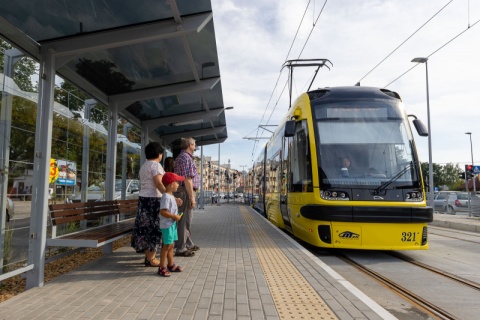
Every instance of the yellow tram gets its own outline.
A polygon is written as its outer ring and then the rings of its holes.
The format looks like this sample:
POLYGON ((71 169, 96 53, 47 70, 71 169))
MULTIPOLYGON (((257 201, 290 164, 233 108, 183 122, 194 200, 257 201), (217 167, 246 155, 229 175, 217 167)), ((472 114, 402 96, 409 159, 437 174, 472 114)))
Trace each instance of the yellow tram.
MULTIPOLYGON (((295 101, 254 164, 252 169, 253 206, 275 225, 288 231, 301 240, 318 247, 381 250, 428 250, 427 223, 433 221, 433 209, 426 206, 425 193, 419 161, 408 118, 399 95, 395 92, 380 88, 352 86, 324 88, 310 91, 303 94, 295 101)), ((421 136, 429 135, 420 120, 414 120, 415 127, 421 136)))

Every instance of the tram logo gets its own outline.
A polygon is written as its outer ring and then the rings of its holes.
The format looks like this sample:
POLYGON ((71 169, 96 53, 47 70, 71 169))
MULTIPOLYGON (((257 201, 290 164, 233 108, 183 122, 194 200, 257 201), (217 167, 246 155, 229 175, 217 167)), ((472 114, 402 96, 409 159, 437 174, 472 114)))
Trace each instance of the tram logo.
POLYGON ((340 237, 338 238, 347 239, 359 239, 360 237, 360 235, 350 231, 345 231, 337 235, 340 237))

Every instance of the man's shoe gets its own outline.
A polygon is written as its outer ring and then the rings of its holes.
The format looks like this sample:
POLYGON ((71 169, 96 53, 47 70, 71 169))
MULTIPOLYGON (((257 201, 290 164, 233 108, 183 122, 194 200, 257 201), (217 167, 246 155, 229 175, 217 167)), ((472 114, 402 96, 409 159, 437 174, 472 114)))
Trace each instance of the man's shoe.
POLYGON ((182 252, 177 252, 176 251, 175 256, 190 257, 195 255, 195 252, 191 250, 188 249, 182 252))

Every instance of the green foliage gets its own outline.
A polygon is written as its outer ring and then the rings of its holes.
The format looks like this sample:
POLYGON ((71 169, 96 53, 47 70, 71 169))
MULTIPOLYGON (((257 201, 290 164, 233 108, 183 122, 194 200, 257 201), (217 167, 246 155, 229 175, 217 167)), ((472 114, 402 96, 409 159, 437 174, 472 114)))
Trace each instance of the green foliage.
MULTIPOLYGON (((14 65, 14 78, 15 82, 21 90, 29 92, 37 92, 37 86, 33 84, 31 80, 31 76, 37 73, 38 65, 35 61, 28 57, 24 57, 14 65)), ((0 72, 4 73, 4 51, 12 49, 11 45, 2 39, 0 37, 0 72)))
MULTIPOLYGON (((87 94, 70 83, 66 81, 54 89, 54 100, 67 108, 75 115, 73 119, 66 117, 60 113, 53 113, 51 158, 77 162, 78 176, 81 181, 82 155, 84 138, 84 126, 81 119, 85 104, 85 100, 90 98, 87 94)), ((36 135, 37 102, 17 96, 12 96, 12 127, 10 149, 9 188, 17 177, 23 176, 27 170, 32 170, 36 135)), ((93 61, 83 58, 77 65, 78 72, 102 90, 110 93, 121 92, 131 89, 134 83, 126 78, 116 70, 115 64, 107 61, 93 61)), ((99 184, 105 180, 106 164, 107 138, 104 134, 91 130, 90 135, 89 172, 89 184, 95 183, 99 184)), ((32 76, 38 73, 38 64, 30 58, 25 57, 15 64, 14 80, 21 90, 28 92, 34 92, 38 89, 31 81, 32 76)), ((108 123, 108 107, 98 103, 91 111, 89 120, 107 127, 108 123)), ((128 178, 138 177, 138 164, 140 160, 140 154, 128 154, 127 158, 128 178)), ((10 44, 0 39, 0 71, 3 71, 4 63, 3 52, 13 48, 10 44)), ((140 128, 130 128, 127 135, 130 141, 140 142, 140 128)), ((121 173, 122 159, 121 154, 117 158, 116 171, 121 173)), ((119 133, 123 132, 124 120, 119 126, 119 133)), ((120 142, 117 146, 117 150, 121 152, 123 146, 120 142)))
MULTIPOLYGON (((456 164, 448 163, 444 165, 433 163, 433 175, 434 187, 439 187, 440 191, 441 190, 446 187, 450 190, 460 190, 463 182, 463 190, 464 188, 464 180, 459 179, 459 174, 463 171, 460 167, 458 163, 456 164)), ((421 168, 425 186, 428 186, 427 180, 428 182, 429 170, 429 166, 428 162, 424 163, 421 163, 421 168)))
MULTIPOLYGON (((66 81, 61 83, 60 87, 55 87, 54 96, 55 101, 69 108, 69 110, 77 116, 80 117, 80 113, 84 111, 85 100, 90 99, 88 95, 70 83, 66 81)), ((90 121, 101 124, 107 127, 108 121, 107 112, 108 108, 101 104, 97 104, 91 111, 90 121)))
POLYGON ((54 99, 61 104, 68 107, 72 112, 78 111, 82 111, 84 107, 84 100, 88 99, 88 96, 82 91, 68 82, 64 81, 66 82, 61 83, 60 87, 55 87, 54 95, 54 99))
POLYGON ((13 228, 11 228, 7 225, 5 228, 4 239, 4 248, 3 263, 4 267, 3 268, 3 272, 9 272, 10 270, 9 264, 12 259, 13 253, 12 241, 13 237, 13 228))
POLYGON ((57 236, 59 236, 72 233, 80 230, 80 226, 78 222, 70 222, 61 227, 57 227, 57 236))

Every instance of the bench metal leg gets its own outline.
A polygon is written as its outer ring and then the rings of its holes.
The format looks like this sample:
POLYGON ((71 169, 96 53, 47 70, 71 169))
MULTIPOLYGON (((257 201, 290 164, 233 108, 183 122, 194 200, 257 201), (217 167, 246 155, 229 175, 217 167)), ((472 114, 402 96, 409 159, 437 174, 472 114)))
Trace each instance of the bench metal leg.
POLYGON ((105 254, 109 254, 113 253, 113 243, 109 243, 102 246, 102 253, 105 254))

